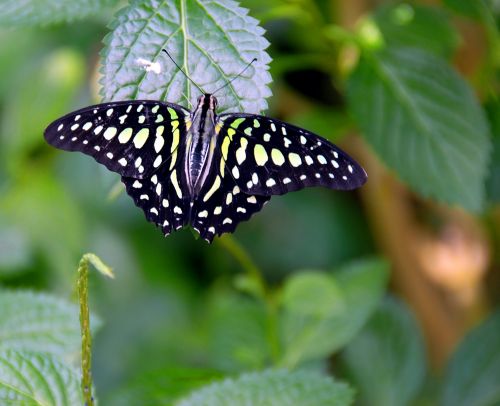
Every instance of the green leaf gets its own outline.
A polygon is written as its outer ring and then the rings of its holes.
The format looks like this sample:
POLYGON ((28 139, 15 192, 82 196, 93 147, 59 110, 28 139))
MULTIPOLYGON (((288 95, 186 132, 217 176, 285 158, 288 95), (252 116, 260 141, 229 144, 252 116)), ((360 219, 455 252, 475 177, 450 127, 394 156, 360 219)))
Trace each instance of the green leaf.
POLYGON ((285 311, 299 315, 318 317, 327 317, 332 314, 338 314, 344 310, 344 302, 341 290, 335 280, 329 274, 313 271, 311 272, 303 272, 292 275, 288 280, 284 288, 282 302, 285 311))
POLYGON ((77 355, 80 349, 80 329, 78 315, 78 306, 48 295, 24 291, 15 291, 0 290, 0 342, 0 350, 15 349, 50 353, 68 358, 77 355))
POLYGON ((224 381, 215 383, 194 392, 186 398, 178 402, 176 406, 240 406, 253 405, 266 406, 343 406, 352 404, 353 398, 353 391, 345 384, 336 382, 329 377, 310 372, 302 371, 290 372, 282 370, 274 371, 269 370, 265 372, 245 374, 236 379, 228 379, 224 381))
POLYGON ((467 335, 453 355, 445 374, 443 397, 440 405, 444 406, 495 406, 500 404, 500 387, 499 383, 500 371, 500 313, 498 309, 494 314, 467 335))
POLYGON ((465 81, 443 60, 422 50, 400 48, 394 49, 388 48, 380 52, 365 55, 348 81, 348 96, 351 110, 366 138, 383 160, 420 195, 475 211, 481 210, 484 202, 484 185, 490 156, 491 144, 488 125, 483 112, 472 91, 465 81))
POLYGON ((5 405, 47 406, 45 405, 58 406, 83 405, 78 373, 48 354, 40 354, 24 351, 0 351, 0 404, 5 405))
POLYGON ((117 0, 80 0, 76 1, 58 0, 3 0, 0 4, 0 25, 13 26, 23 26, 44 25, 61 22, 68 22, 94 15, 102 12, 104 8, 109 7, 117 3, 117 0))
POLYGON ((349 342, 360 329, 373 311, 384 292, 388 274, 388 266, 386 262, 381 260, 366 260, 351 264, 335 274, 327 274, 312 276, 303 275, 295 276, 286 282, 284 289, 284 307, 280 320, 282 341, 284 349, 280 364, 289 367, 311 360, 315 360, 325 358, 349 342), (316 310, 312 309, 313 304, 304 304, 307 298, 303 291, 307 286, 315 290, 308 293, 308 297, 318 296, 313 303, 317 306, 316 310), (292 306, 289 304, 292 299, 298 302, 292 306), (300 292, 291 296, 290 292, 300 292), (319 287, 321 281, 325 285, 319 287))
POLYGON ((270 58, 264 50, 270 43, 262 36, 264 32, 255 19, 247 15, 248 11, 231 0, 179 0, 171 1, 147 0, 134 0, 130 6, 120 11, 111 24, 112 31, 105 39, 105 47, 102 53, 102 95, 105 100, 149 99, 164 100, 185 105, 192 103, 200 92, 177 68, 161 49, 165 47, 173 58, 189 77, 207 92, 215 92, 218 88, 229 84, 217 94, 221 111, 229 110, 256 113, 267 108, 266 98, 270 96, 268 85, 271 79, 268 69, 270 58), (258 60, 238 78, 228 84, 254 58, 258 60))
POLYGON ((393 47, 397 46, 418 47, 442 56, 451 57, 453 53, 459 44, 460 38, 458 34, 450 22, 448 15, 442 10, 434 7, 429 7, 402 3, 400 4, 384 5, 378 8, 374 15, 374 19, 383 35, 386 44, 393 47))
POLYGON ((267 317, 265 308, 261 303, 242 296, 218 292, 209 310, 209 330, 208 334, 209 346, 209 353, 211 357, 211 365, 221 370, 230 371, 239 371, 264 367, 270 359, 270 352, 267 340, 267 317))
POLYGON ((361 404, 366 405, 394 406, 407 405, 413 400, 423 382, 425 374, 425 351, 423 341, 417 324, 412 314, 402 303, 394 299, 386 299, 358 335, 347 346, 341 355, 349 375, 359 391, 361 404))

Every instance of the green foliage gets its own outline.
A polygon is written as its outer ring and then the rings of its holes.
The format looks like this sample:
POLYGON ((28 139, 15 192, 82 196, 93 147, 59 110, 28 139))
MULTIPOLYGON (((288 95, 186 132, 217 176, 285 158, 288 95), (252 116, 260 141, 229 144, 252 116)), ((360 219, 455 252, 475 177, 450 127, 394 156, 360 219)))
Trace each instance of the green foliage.
MULTIPOLYGON (((270 91, 268 39, 272 41, 273 71, 277 94, 269 114, 304 126, 336 141, 357 126, 378 155, 417 195, 479 211, 483 206, 485 180, 491 203, 498 201, 499 133, 500 115, 496 98, 497 53, 493 1, 444 0, 448 8, 387 1, 370 12, 353 33, 342 29, 337 20, 334 1, 245 0, 250 12, 230 0, 131 1, 110 20, 106 14, 117 1, 6 0, 0 6, 0 25, 20 27, 0 34, 0 184, 0 403, 7 399, 26 404, 82 404, 78 375, 72 370, 80 347, 77 308, 49 295, 26 292, 19 287, 68 292, 74 276, 71 272, 82 252, 97 250, 120 271, 112 288, 90 277, 90 299, 107 322, 94 341, 93 378, 102 405, 173 404, 352 405, 354 391, 360 404, 408 404, 418 397, 426 369, 420 330, 407 309, 393 298, 380 303, 387 286, 389 263, 379 259, 359 261, 377 255, 368 226, 373 220, 353 194, 306 191, 273 200, 264 211, 238 230, 239 250, 226 243, 207 247, 180 232, 164 240, 123 195, 108 202, 109 189, 120 180, 77 154, 58 154, 43 144, 42 129, 53 119, 75 108, 94 103, 97 92, 97 53, 108 22, 111 32, 105 37, 100 66, 103 99, 154 98, 187 105, 194 102, 198 91, 160 50, 166 47, 181 67, 207 92, 227 84, 254 56, 259 60, 217 95, 222 110, 265 111, 270 91), (472 18, 486 27, 488 46, 484 64, 472 79, 476 93, 487 99, 487 120, 466 79, 450 65, 461 42, 451 10, 472 18), (343 58, 353 49, 360 57, 346 73, 343 58), (48 30, 32 27, 84 18, 86 22, 54 25, 48 30), (493 165, 488 176, 491 145, 489 126, 494 136, 493 165), (333 370, 350 385, 334 380, 328 371, 333 370), (267 38, 253 15, 266 22, 267 38)), ((498 313, 472 332, 459 347, 445 373, 441 405, 492 405, 500 402, 497 387, 499 330, 498 313)))
POLYGON ((108 405, 127 406, 134 406, 142 404, 147 405, 169 405, 173 403, 182 396, 213 381, 222 379, 223 375, 219 372, 213 370, 177 368, 175 369, 168 369, 154 370, 144 374, 123 386, 108 397, 102 400, 102 404, 108 405))
POLYGON ((493 406, 500 404, 500 389, 498 377, 500 376, 500 349, 499 345, 500 339, 500 311, 497 311, 470 333, 466 337, 457 349, 450 362, 446 372, 442 402, 443 406, 493 406))
POLYGON ((374 21, 379 28, 384 38, 385 43, 391 47, 414 47, 423 49, 441 56, 450 57, 457 47, 459 42, 459 37, 450 22, 449 18, 445 12, 441 9, 403 3, 398 4, 384 5, 377 9, 374 15, 374 21))
POLYGON ((66 270, 74 268, 74 255, 78 255, 78 250, 82 243, 82 232, 83 228, 82 219, 75 202, 66 194, 62 185, 54 180, 47 172, 37 172, 24 168, 9 193, 0 203, 0 216, 6 223, 15 225, 30 239, 31 243, 39 252, 43 252, 46 260, 51 264, 50 270, 59 272, 60 278, 65 278, 67 282, 69 275, 66 270), (33 202, 37 202, 37 210, 32 209, 33 202))
POLYGON ((48 295, 24 291, 11 291, 1 290, 0 295, 0 307, 2 311, 0 315, 0 351, 9 349, 35 351, 54 354, 65 358, 74 357, 80 346, 80 330, 78 320, 78 308, 74 305, 48 295))
POLYGON ((496 0, 479 0, 475 1, 463 0, 444 0, 444 4, 454 11, 466 16, 477 19, 481 18, 482 10, 485 6, 487 1, 492 2, 496 0))
POLYGON ((409 311, 402 303, 393 299, 386 299, 379 307, 362 330, 347 346, 342 354, 342 358, 347 367, 349 375, 355 383, 359 391, 361 403, 365 405, 396 406, 411 404, 422 384, 425 374, 425 352, 423 342, 418 325, 409 311))
POLYGON ((104 8, 112 6, 119 0, 81 0, 77 1, 55 0, 27 0, 23 1, 11 0, 5 0, 0 3, 0 25, 14 26, 41 25, 51 24, 61 22, 69 22, 97 14, 104 8))
POLYGON ((265 305, 249 298, 234 294, 218 292, 210 306, 208 319, 209 323, 208 333, 209 352, 212 366, 224 371, 244 371, 250 369, 259 369, 265 367, 271 360, 271 350, 267 335, 267 317, 265 305))
POLYGON ((281 370, 275 371, 269 371, 257 373, 245 374, 236 379, 228 379, 224 381, 214 383, 204 388, 194 392, 186 398, 177 402, 175 406, 223 406, 227 405, 236 406, 252 405, 269 406, 279 406, 283 405, 296 406, 341 406, 353 404, 353 392, 347 385, 335 382, 330 378, 314 373, 304 371, 290 372, 281 370))
POLYGON ((284 289, 283 312, 281 323, 284 351, 280 364, 291 368, 301 362, 323 358, 339 349, 352 339, 365 322, 383 295, 386 285, 388 273, 388 266, 385 261, 377 260, 368 260, 350 265, 334 274, 325 274, 313 273, 297 274, 286 282, 284 289), (314 304, 309 303, 312 296, 314 296, 314 304))
POLYGON ((84 403, 80 391, 78 374, 73 369, 62 363, 52 355, 35 353, 21 350, 0 351, 0 403, 4 405, 15 405, 39 406, 50 405, 59 406, 80 405, 84 403))
POLYGON ((240 7, 232 0, 213 1, 201 0, 163 2, 161 8, 156 0, 146 1, 136 0, 128 7, 120 11, 111 24, 112 31, 105 39, 106 46, 102 53, 102 95, 105 100, 150 99, 164 100, 185 105, 192 102, 199 92, 160 49, 165 48, 186 74, 206 92, 212 92, 226 84, 245 68, 254 57, 258 59, 243 75, 227 86, 218 98, 220 111, 230 110, 259 112, 267 108, 266 98, 270 96, 268 85, 271 79, 267 69, 270 58, 264 50, 269 45, 262 35, 264 31, 255 19, 247 15, 248 11, 240 7))
POLYGON ((397 174, 421 195, 477 211, 481 210, 484 200, 484 185, 487 173, 491 145, 489 129, 482 110, 468 85, 447 63, 431 54, 420 50, 407 48, 388 48, 381 51, 368 54, 361 61, 349 80, 348 95, 352 112, 367 139, 377 152, 397 174))

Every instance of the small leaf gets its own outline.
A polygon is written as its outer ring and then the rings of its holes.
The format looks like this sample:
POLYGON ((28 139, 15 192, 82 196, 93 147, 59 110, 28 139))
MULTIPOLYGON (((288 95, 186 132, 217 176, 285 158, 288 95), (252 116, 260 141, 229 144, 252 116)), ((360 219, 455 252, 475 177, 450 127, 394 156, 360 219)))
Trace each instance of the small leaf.
POLYGON ((419 194, 474 211, 481 210, 484 200, 484 185, 490 156, 491 144, 488 126, 483 112, 472 91, 465 81, 443 60, 422 50, 401 48, 393 49, 388 48, 383 51, 367 55, 361 61, 348 82, 348 96, 351 110, 368 141, 387 164, 419 194))
MULTIPOLYGON (((323 282, 331 288, 322 287, 309 294, 317 294, 322 298, 314 300, 320 309, 314 313, 307 305, 307 314, 302 310, 298 310, 298 306, 285 306, 280 321, 284 352, 279 364, 288 367, 292 367, 305 361, 325 358, 346 344, 360 329, 375 308, 383 294, 387 279, 387 262, 379 260, 367 260, 351 264, 335 274, 324 274, 323 278, 329 278, 331 282, 323 282), (326 299, 326 295, 332 295, 331 302, 326 299), (328 312, 325 303, 331 303, 328 312)), ((285 292, 290 289, 286 284, 285 292)))
POLYGON ((185 105, 192 103, 200 92, 160 49, 165 48, 186 74, 206 92, 215 92, 218 88, 227 85, 218 95, 220 111, 231 110, 257 113, 267 108, 266 98, 271 95, 268 86, 271 79, 268 69, 270 58, 264 50, 270 44, 263 36, 264 31, 255 19, 247 15, 248 11, 231 0, 214 1, 210 0, 177 0, 168 2, 156 0, 134 0, 130 6, 120 11, 111 24, 112 31, 105 39, 105 47, 102 53, 102 95, 105 100, 148 99, 164 100, 185 105), (228 84, 254 57, 258 60, 239 77, 228 84))
POLYGON ((441 56, 450 57, 453 53, 459 44, 460 39, 458 34, 451 24, 448 15, 439 8, 402 3, 398 4, 384 5, 378 8, 374 15, 374 19, 383 35, 386 44, 390 46, 397 46, 418 47, 441 56))
POLYGON ((403 304, 392 298, 384 301, 362 330, 347 346, 342 354, 342 359, 346 364, 349 375, 359 391, 361 404, 366 405, 378 405, 391 406, 408 405, 413 400, 423 381, 425 374, 425 353, 423 341, 417 324, 412 314, 403 304))
POLYGON ((179 406, 245 406, 249 405, 270 406, 346 406, 352 404, 353 398, 353 391, 345 384, 336 382, 329 377, 323 376, 316 373, 303 371, 290 372, 282 370, 276 371, 269 370, 265 372, 245 374, 236 379, 230 379, 212 384, 194 392, 189 396, 175 404, 179 406))
POLYGON ((94 266, 95 269, 103 275, 113 279, 114 278, 114 274, 112 268, 107 265, 96 255, 92 253, 86 253, 82 258, 82 260, 86 261, 94 266))
POLYGON ((282 303, 286 311, 299 315, 323 317, 340 312, 344 309, 344 303, 342 293, 335 280, 329 275, 319 272, 301 272, 293 275, 288 279, 283 291, 283 296, 282 303))
POLYGON ((0 25, 15 26, 22 26, 45 25, 53 23, 75 21, 73 20, 82 19, 90 15, 96 15, 102 12, 104 8, 113 6, 118 0, 80 0, 76 1, 58 0, 26 0, 22 1, 14 0, 3 0, 0 4, 0 25))
POLYGON ((50 353, 67 357, 78 353, 80 345, 80 331, 77 306, 62 300, 43 294, 37 294, 27 291, 14 291, 0 290, 0 346, 0 350, 13 349, 18 349, 50 353))
POLYGON ((467 335, 453 355, 445 374, 443 397, 441 406, 495 406, 500 404, 500 387, 499 383, 500 371, 500 311, 496 311, 494 314, 467 335))
POLYGON ((11 351, 0 351, 0 404, 4 405, 57 406, 82 405, 83 401, 80 390, 78 373, 48 354, 40 354, 24 351, 9 350, 11 351))

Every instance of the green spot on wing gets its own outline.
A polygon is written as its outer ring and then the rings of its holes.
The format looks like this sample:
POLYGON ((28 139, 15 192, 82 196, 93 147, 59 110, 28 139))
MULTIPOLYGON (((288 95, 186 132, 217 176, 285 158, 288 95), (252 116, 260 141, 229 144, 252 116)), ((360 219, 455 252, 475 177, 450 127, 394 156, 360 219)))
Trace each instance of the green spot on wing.
POLYGON ((241 123, 246 119, 244 118, 240 118, 242 117, 235 119, 231 125, 232 128, 237 129, 241 123))
POLYGON ((175 110, 169 107, 168 106, 168 110, 170 114, 171 119, 173 120, 178 118, 178 116, 175 110))

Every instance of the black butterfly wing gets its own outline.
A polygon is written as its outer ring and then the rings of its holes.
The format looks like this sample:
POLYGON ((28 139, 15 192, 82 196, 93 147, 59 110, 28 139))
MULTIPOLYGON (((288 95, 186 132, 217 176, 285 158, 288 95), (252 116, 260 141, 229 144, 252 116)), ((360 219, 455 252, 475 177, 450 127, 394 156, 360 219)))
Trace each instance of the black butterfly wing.
POLYGON ((327 140, 306 130, 278 120, 262 116, 240 113, 225 114, 218 117, 217 125, 219 129, 218 147, 239 188, 246 193, 265 196, 279 195, 311 186, 321 186, 341 190, 350 190, 360 187, 366 182, 367 176, 363 168, 345 152, 327 140))
POLYGON ((240 222, 248 220, 255 213, 261 210, 263 206, 271 197, 245 193, 239 188, 225 163, 218 149, 216 149, 214 155, 209 174, 201 191, 194 203, 191 219, 191 225, 200 235, 204 239, 210 243, 216 235, 219 236, 224 233, 232 233, 240 222))
POLYGON ((69 114, 51 123, 45 131, 45 138, 49 144, 64 150, 79 151, 91 156, 98 162, 103 164, 109 169, 120 174, 127 192, 144 212, 147 219, 160 227, 165 235, 187 224, 189 219, 189 198, 182 193, 188 189, 184 178, 178 168, 182 167, 185 137, 190 121, 190 112, 178 105, 156 101, 137 100, 133 101, 112 102, 88 107, 69 114))
POLYGON ((71 113, 55 121, 48 126, 44 134, 46 141, 53 146, 67 151, 79 151, 91 156, 98 162, 105 165, 109 169, 123 176, 141 179, 148 176, 160 167, 164 161, 168 160, 172 152, 177 148, 189 117, 189 111, 178 105, 156 101, 141 100, 113 102, 91 106, 71 113))
POLYGON ((188 189, 185 178, 183 175, 183 155, 185 137, 183 137, 180 145, 174 152, 165 164, 161 165, 157 171, 147 177, 140 179, 129 177, 122 177, 122 181, 126 188, 127 193, 132 197, 136 205, 144 211, 147 220, 161 228, 165 236, 189 223, 191 209, 190 198, 185 194, 188 189))

